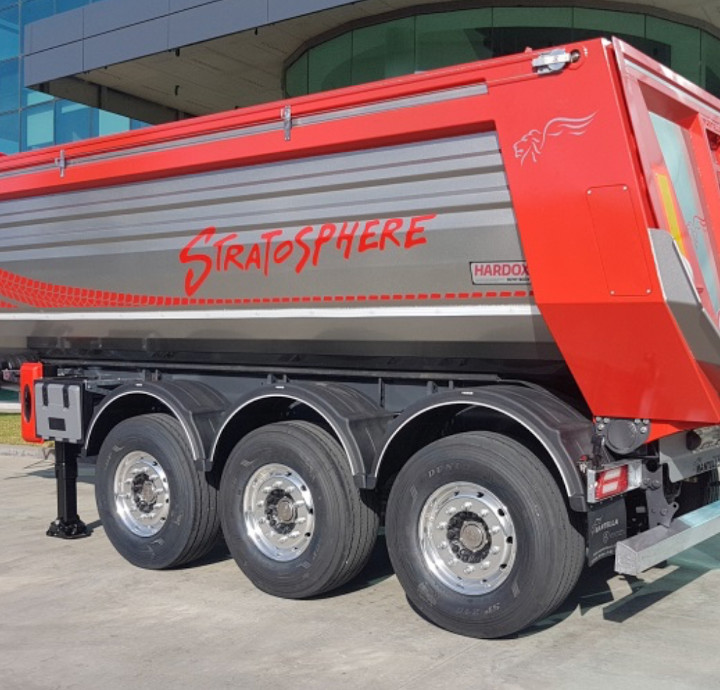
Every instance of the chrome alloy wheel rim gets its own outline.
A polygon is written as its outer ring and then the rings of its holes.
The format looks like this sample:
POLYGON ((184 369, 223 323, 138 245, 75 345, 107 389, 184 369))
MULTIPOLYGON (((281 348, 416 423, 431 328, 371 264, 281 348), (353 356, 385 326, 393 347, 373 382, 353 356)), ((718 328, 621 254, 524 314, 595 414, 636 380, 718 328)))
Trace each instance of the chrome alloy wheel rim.
POLYGON ((243 516, 246 532, 260 551, 266 556, 276 561, 290 561, 300 556, 308 548, 314 529, 314 509, 312 497, 306 483, 300 475, 289 467, 278 463, 262 466, 250 477, 243 494, 243 516))
POLYGON ((114 498, 116 511, 122 522, 133 534, 143 537, 151 537, 158 533, 166 522, 170 507, 170 493, 167 475, 158 461, 151 455, 142 451, 133 451, 124 457, 119 464, 114 475, 114 498))
POLYGON ((467 482, 459 483, 455 482, 441 486, 427 500, 423 506, 418 524, 418 536, 422 555, 426 565, 439 581, 456 592, 475 595, 491 592, 502 584, 511 572, 517 548, 514 525, 507 509, 497 496, 479 484, 467 482))

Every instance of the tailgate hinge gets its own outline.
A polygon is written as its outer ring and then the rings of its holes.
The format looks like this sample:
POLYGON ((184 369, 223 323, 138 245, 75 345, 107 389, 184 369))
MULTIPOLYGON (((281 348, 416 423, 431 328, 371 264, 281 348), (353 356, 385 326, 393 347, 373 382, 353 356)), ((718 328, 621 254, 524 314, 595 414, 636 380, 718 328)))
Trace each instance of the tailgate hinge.
POLYGON ((66 169, 68 164, 65 154, 64 149, 60 149, 59 157, 54 159, 55 166, 59 168, 61 178, 64 178, 66 169))
POLYGON ((283 124, 285 141, 290 141, 291 137, 292 123, 292 113, 291 106, 287 105, 282 109, 281 113, 283 124))
POLYGON ((541 54, 532 61, 532 66, 538 74, 548 74, 558 72, 564 69, 567 65, 577 61, 580 56, 579 50, 569 53, 562 48, 558 48, 541 54))

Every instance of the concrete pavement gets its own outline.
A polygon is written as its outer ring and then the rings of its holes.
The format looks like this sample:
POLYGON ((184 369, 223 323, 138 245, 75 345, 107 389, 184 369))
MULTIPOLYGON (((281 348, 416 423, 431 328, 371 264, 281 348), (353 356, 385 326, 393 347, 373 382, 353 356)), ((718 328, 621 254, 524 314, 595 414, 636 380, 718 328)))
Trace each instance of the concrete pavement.
POLYGON ((717 648, 720 607, 720 539, 712 540, 633 581, 613 575, 608 561, 587 572, 580 586, 560 612, 515 639, 486 641, 463 638, 432 627, 411 610, 390 568, 381 543, 368 569, 353 583, 331 596, 303 602, 274 599, 254 589, 221 547, 195 567, 163 572, 137 570, 116 555, 96 518, 91 468, 82 468, 79 495, 81 517, 96 528, 91 538, 69 542, 47 538, 44 531, 56 513, 51 461, 17 454, 0 456, 0 689, 5 690, 108 690, 253 688, 389 688, 603 690, 667 690, 720 688, 720 659, 717 648))

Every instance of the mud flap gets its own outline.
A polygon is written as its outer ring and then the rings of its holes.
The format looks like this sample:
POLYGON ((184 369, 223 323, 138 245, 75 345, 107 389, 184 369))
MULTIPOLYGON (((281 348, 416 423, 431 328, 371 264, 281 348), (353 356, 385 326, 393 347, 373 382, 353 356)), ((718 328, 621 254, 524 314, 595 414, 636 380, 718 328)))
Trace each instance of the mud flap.
POLYGON ((624 496, 619 496, 594 504, 590 504, 587 516, 587 562, 590 567, 603 558, 614 555, 616 544, 627 537, 627 527, 626 506, 624 496))

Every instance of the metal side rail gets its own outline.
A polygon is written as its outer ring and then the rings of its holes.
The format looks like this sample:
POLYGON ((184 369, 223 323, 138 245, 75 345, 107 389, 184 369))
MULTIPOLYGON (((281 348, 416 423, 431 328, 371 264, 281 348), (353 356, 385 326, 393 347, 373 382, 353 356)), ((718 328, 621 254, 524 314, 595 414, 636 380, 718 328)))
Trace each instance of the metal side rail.
POLYGON ((615 569, 618 573, 636 576, 653 566, 694 546, 720 533, 720 499, 708 505, 693 511, 673 520, 669 527, 658 526, 616 544, 615 569))

